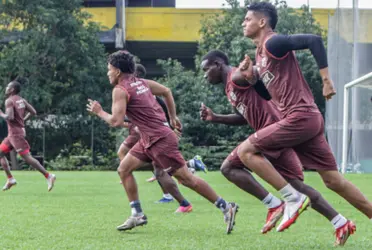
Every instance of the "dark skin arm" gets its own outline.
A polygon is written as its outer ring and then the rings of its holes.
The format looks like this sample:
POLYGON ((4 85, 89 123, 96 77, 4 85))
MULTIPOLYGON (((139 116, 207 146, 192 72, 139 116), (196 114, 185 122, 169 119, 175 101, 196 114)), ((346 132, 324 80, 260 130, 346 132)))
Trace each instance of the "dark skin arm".
POLYGON ((99 102, 89 99, 88 98, 87 110, 93 114, 97 115, 99 117, 107 123, 112 127, 125 127, 124 118, 125 118, 126 110, 128 99, 127 93, 123 90, 119 88, 114 88, 112 95, 112 114, 110 114, 103 110, 102 107, 99 102))
POLYGON ((238 126, 247 125, 247 122, 243 116, 241 115, 235 110, 237 112, 234 114, 226 114, 228 115, 217 114, 213 113, 213 111, 202 103, 201 106, 200 111, 200 115, 201 119, 205 121, 209 121, 214 123, 218 123, 228 125, 234 125, 238 126))
POLYGON ((14 118, 14 106, 13 101, 12 101, 8 99, 7 99, 5 103, 5 109, 6 107, 5 114, 1 109, 0 112, 0 116, 6 120, 13 120, 14 118))
POLYGON ((24 101, 26 108, 26 114, 24 118, 24 121, 26 121, 33 116, 35 116, 37 113, 33 106, 26 101, 24 99, 24 101))

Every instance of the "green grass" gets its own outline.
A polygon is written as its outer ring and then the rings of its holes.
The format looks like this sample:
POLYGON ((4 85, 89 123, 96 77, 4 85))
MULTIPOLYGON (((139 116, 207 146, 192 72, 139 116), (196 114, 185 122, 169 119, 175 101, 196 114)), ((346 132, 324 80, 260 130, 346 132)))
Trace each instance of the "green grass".
MULTIPOLYGON (((333 228, 329 222, 311 209, 304 213, 296 224, 283 234, 273 231, 266 235, 261 235, 260 230, 266 215, 266 210, 261 203, 232 185, 219 172, 212 172, 207 174, 197 173, 206 179, 217 192, 230 201, 236 201, 240 206, 235 229, 231 235, 225 235, 225 228, 221 212, 205 200, 182 186, 181 190, 194 207, 194 211, 189 214, 173 214, 178 204, 154 204, 154 201, 161 197, 161 191, 156 183, 148 183, 144 180, 151 176, 150 172, 140 172, 136 173, 143 208, 149 220, 148 225, 126 232, 116 232, 116 226, 123 222, 130 213, 127 199, 115 172, 57 172, 57 182, 54 190, 48 194, 46 182, 41 175, 35 172, 14 172, 18 185, 9 191, 0 193, 2 208, 0 214, 0 249, 256 249, 332 249, 334 240, 333 228)), ((307 183, 318 189, 339 212, 351 219, 357 224, 357 233, 350 238, 344 249, 372 249, 372 222, 339 197, 325 188, 316 173, 306 174, 307 183)), ((372 200, 371 175, 347 175, 368 197, 372 200)), ((5 184, 5 177, 1 177, 0 182, 5 184)))

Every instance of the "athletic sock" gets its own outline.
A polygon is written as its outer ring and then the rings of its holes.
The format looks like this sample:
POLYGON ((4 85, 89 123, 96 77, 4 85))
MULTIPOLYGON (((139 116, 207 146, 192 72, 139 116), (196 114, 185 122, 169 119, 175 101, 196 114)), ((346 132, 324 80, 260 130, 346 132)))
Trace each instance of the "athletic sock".
POLYGON ((281 205, 282 201, 278 198, 270 193, 262 200, 262 203, 269 209, 277 207, 281 205))
POLYGON ((214 203, 216 207, 220 209, 223 213, 226 213, 227 209, 227 203, 223 198, 219 197, 215 203, 214 203))
POLYGON ((143 214, 143 213, 140 202, 139 200, 135 200, 135 201, 130 202, 130 204, 132 216, 136 216, 136 217, 144 215, 143 214))
POLYGON ((8 180, 9 179, 13 179, 13 177, 10 173, 9 175, 7 175, 8 180))
POLYGON ((168 200, 173 199, 172 195, 171 195, 168 193, 164 194, 163 193, 163 198, 168 199, 168 200))
POLYGON ((298 201, 298 200, 300 196, 297 190, 296 190, 289 184, 288 184, 280 190, 279 191, 281 194, 283 198, 286 202, 294 202, 298 201))
POLYGON ((45 178, 47 178, 48 180, 49 176, 49 172, 48 171, 45 175, 44 173, 45 178))
POLYGON ((338 214, 338 215, 334 217, 331 221, 331 222, 333 225, 335 229, 337 229, 343 226, 347 223, 347 219, 340 214, 338 214))
POLYGON ((180 206, 185 207, 189 206, 190 204, 185 198, 180 204, 180 206))

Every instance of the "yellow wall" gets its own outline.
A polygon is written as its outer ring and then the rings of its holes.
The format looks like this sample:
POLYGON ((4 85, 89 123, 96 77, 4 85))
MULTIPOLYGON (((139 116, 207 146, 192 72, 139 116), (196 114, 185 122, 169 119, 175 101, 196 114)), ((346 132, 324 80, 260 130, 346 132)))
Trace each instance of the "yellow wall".
MULTIPOLYGON (((145 41, 167 41, 194 42, 200 39, 199 31, 202 19, 206 16, 222 12, 218 9, 186 9, 164 8, 126 8, 126 40, 145 41)), ((93 15, 92 21, 93 20, 110 29, 116 24, 116 8, 85 8, 85 10, 93 15)))
MULTIPOLYGON (((145 41, 167 41, 194 42, 199 40, 200 36, 199 31, 201 27, 201 22, 205 16, 221 13, 221 9, 187 9, 165 8, 126 8, 126 40, 145 41)), ((85 8, 86 11, 90 12, 93 16, 92 20, 100 23, 110 30, 116 23, 116 9, 113 7, 105 8, 85 8)), ((352 41, 353 32, 352 21, 352 9, 344 11, 343 17, 348 17, 350 21, 344 19, 339 32, 348 42, 352 41)), ((335 9, 311 9, 315 19, 324 29, 328 29, 329 15, 334 15, 335 9)), ((360 10, 360 27, 363 27, 363 30, 372 30, 372 10, 360 10)), ((364 32, 359 35, 359 42, 368 42, 372 43, 372 32, 364 32)))

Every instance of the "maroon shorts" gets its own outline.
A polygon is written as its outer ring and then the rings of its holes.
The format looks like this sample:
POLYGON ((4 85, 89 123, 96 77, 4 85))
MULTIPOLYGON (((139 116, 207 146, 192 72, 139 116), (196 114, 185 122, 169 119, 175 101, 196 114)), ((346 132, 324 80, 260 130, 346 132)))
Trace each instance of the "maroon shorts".
POLYGON ((135 134, 129 134, 127 138, 124 140, 123 144, 130 149, 139 141, 140 137, 137 133, 135 134))
POLYGON ((334 156, 328 143, 324 135, 324 121, 322 115, 318 112, 308 111, 310 112, 296 111, 287 116, 287 117, 256 132, 249 137, 250 142, 263 153, 273 158, 279 158, 278 150, 286 148, 293 148, 296 152, 301 161, 302 164, 305 169, 322 170, 337 170, 337 165, 334 156))
POLYGON ((30 153, 30 147, 27 141, 23 135, 12 135, 5 138, 0 145, 0 150, 5 153, 9 153, 12 149, 16 149, 14 150, 21 155, 24 155, 30 153))
MULTIPOLYGON (((288 180, 298 179, 302 181, 304 178, 302 169, 302 165, 298 157, 295 152, 291 149, 285 149, 280 152, 280 156, 276 159, 269 156, 265 156, 271 163, 279 173, 281 175, 288 180)), ((232 151, 226 159, 232 166, 240 168, 246 168, 242 161, 240 159, 237 153, 239 146, 232 151)))
POLYGON ((150 146, 149 148, 145 148, 141 140, 128 152, 138 159, 145 162, 153 162, 153 165, 161 168, 168 173, 172 174, 178 169, 183 167, 186 163, 178 148, 178 139, 175 133, 171 133, 166 136, 160 139, 150 146))

